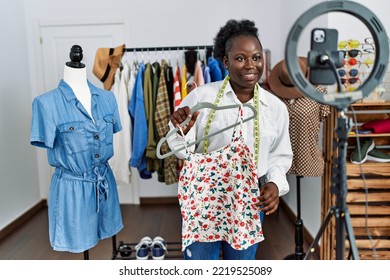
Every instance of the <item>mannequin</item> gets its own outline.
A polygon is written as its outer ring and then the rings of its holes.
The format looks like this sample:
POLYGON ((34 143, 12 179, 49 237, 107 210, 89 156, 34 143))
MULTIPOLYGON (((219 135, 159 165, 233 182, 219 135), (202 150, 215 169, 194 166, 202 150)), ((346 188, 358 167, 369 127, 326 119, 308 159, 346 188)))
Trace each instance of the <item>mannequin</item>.
POLYGON ((57 251, 65 251, 73 253, 84 253, 84 259, 89 259, 89 249, 95 246, 100 240, 115 236, 123 227, 119 200, 115 178, 108 161, 114 155, 113 144, 113 136, 122 129, 115 96, 112 92, 96 87, 87 80, 85 64, 81 63, 82 55, 81 46, 75 45, 71 48, 70 55, 71 61, 67 62, 64 69, 64 77, 59 82, 58 87, 44 93, 34 98, 32 106, 32 116, 30 140, 30 144, 47 150, 48 163, 54 168, 51 181, 48 202, 49 240, 53 249, 57 251), (94 116, 92 120, 92 108, 94 116))
POLYGON ((64 67, 64 76, 63 80, 71 87, 74 93, 79 101, 83 106, 92 119, 91 104, 91 93, 87 81, 86 67, 81 61, 83 57, 81 46, 75 45, 71 48, 70 57, 71 61, 67 62, 64 67))

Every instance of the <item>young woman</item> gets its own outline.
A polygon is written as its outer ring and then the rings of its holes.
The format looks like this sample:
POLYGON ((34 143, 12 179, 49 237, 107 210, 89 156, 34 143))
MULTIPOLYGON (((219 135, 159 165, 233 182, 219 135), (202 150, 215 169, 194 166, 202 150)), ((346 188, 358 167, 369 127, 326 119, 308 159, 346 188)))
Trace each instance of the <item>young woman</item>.
POLYGON ((170 127, 173 129, 187 119, 192 118, 182 130, 167 140, 171 150, 211 134, 239 121, 242 116, 249 117, 252 112, 248 107, 242 106, 232 109, 221 110, 203 109, 191 115, 191 108, 199 102, 209 102, 218 106, 250 104, 257 110, 256 118, 224 131, 176 153, 177 157, 186 159, 179 181, 179 198, 182 215, 182 240, 185 259, 219 259, 221 248, 223 259, 255 259, 258 242, 264 239, 261 226, 261 214, 270 215, 278 209, 279 197, 289 191, 289 186, 285 176, 292 163, 292 153, 289 135, 289 117, 285 105, 275 96, 260 87, 258 83, 263 72, 263 51, 254 22, 247 20, 229 20, 219 31, 214 41, 214 56, 222 61, 229 74, 223 81, 214 82, 196 88, 184 98, 180 106, 171 116, 170 127), (195 162, 195 154, 200 154, 206 157, 195 162), (218 154, 232 151, 235 153, 223 156, 218 154), (236 143, 240 137, 246 141, 240 144, 236 143), (207 161, 215 161, 207 166, 207 161), (244 153, 247 147, 250 153, 244 153))

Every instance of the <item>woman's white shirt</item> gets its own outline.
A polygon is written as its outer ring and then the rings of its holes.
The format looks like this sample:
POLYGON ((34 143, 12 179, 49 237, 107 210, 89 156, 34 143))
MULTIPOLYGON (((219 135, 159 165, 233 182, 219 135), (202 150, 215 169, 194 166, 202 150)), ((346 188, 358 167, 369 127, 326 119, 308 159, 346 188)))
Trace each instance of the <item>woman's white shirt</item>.
MULTIPOLYGON (((259 137, 260 143, 258 151, 258 161, 257 165, 259 177, 263 177, 265 182, 274 182, 278 187, 280 197, 289 191, 289 186, 286 178, 286 174, 291 166, 293 157, 289 133, 289 117, 287 109, 284 103, 271 93, 261 88, 258 95, 259 101, 259 109, 257 117, 259 120, 259 137)), ((222 81, 206 84, 195 89, 186 96, 182 101, 179 107, 187 106, 191 108, 199 102, 207 102, 214 103, 217 95, 222 85, 222 81)), ((208 135, 238 121, 238 108, 232 109, 216 110, 214 118, 210 125, 208 135)), ((186 136, 187 141, 191 142, 204 137, 204 134, 210 109, 201 109, 195 125, 191 129, 186 136)), ((214 151, 230 143, 233 131, 233 127, 207 139, 209 143, 208 151, 214 151)), ((254 144, 255 139, 253 129, 254 119, 243 123, 243 135, 246 142, 252 153, 255 151, 254 144)), ((241 104, 232 89, 229 83, 226 87, 219 105, 241 104)), ((183 146, 184 138, 176 133, 167 139, 171 150, 183 146)), ((196 153, 204 153, 204 144, 202 140, 201 142, 190 147, 196 153)), ((253 113, 249 107, 244 107, 244 118, 250 117, 253 113)), ((182 150, 176 153, 177 158, 185 158, 185 150, 182 150)), ((254 106, 252 98, 248 103, 254 106)), ((170 129, 174 129, 172 123, 169 123, 170 129)))

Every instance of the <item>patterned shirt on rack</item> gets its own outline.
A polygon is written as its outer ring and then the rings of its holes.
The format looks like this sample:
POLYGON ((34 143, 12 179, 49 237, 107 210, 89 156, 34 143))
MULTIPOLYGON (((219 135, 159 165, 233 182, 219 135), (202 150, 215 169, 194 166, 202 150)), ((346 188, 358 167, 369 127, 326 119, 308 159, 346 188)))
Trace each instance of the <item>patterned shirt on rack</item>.
MULTIPOLYGON (((310 176, 314 177, 323 175, 324 169, 324 161, 318 140, 319 135, 320 125, 330 113, 330 106, 318 103, 306 97, 302 97, 295 99, 281 99, 286 105, 289 113, 290 121, 289 131, 290 135, 293 152, 293 160, 292 165, 288 173, 303 176, 310 176)), ((326 89, 322 87, 318 87, 319 91, 326 93, 326 89)))
MULTIPOLYGON (((154 118, 158 136, 160 138, 164 137, 168 133, 169 129, 168 125, 170 114, 171 114, 170 109, 168 93, 164 76, 165 75, 161 74, 160 77, 158 91, 156 99, 155 118, 154 118)), ((165 184, 169 185, 177 182, 177 157, 173 155, 166 158, 163 163, 165 184)), ((161 149, 162 155, 170 151, 168 144, 165 142, 161 149)), ((166 70, 167 64, 164 59, 161 64, 161 73, 162 73, 166 70)))

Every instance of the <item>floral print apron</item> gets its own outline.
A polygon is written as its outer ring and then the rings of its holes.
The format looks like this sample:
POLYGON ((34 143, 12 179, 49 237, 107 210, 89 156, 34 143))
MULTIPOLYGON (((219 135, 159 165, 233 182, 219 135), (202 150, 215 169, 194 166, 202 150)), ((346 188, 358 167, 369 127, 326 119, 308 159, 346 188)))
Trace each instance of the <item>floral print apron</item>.
POLYGON ((180 174, 178 186, 178 196, 181 209, 182 221, 182 250, 194 242, 204 242, 227 241, 234 249, 243 250, 258 242, 264 240, 258 207, 254 204, 258 201, 259 191, 257 169, 253 159, 253 156, 245 142, 242 132, 242 118, 243 111, 241 106, 239 112, 241 124, 234 129, 231 143, 217 150, 207 153, 194 153, 186 146, 187 156, 180 174), (239 126, 239 135, 235 135, 239 126))

